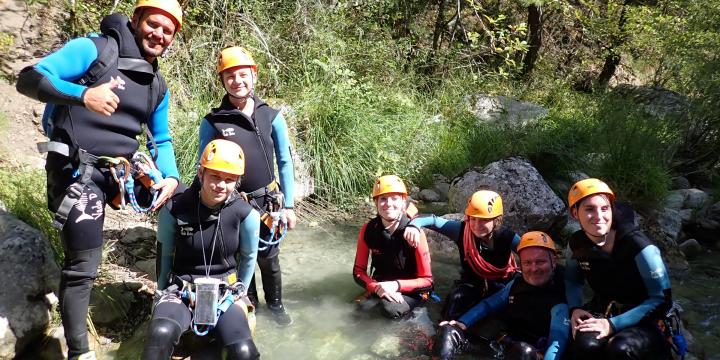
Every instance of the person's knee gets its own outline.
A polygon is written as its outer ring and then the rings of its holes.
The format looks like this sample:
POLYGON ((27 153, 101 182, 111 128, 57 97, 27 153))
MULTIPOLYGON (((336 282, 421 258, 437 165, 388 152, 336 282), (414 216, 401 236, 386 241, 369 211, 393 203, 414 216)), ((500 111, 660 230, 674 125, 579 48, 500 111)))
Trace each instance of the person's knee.
POLYGON ((451 359, 467 350, 468 346, 468 342, 465 337, 464 333, 459 327, 448 324, 439 327, 432 349, 432 354, 434 359, 443 359, 441 360, 451 359))
POLYGON ((543 359, 539 355, 537 349, 525 342, 521 341, 513 341, 508 347, 506 351, 506 357, 510 359, 523 360, 532 360, 543 359))
POLYGON ((392 319, 399 319, 408 314, 411 310, 408 304, 404 302, 400 303, 384 300, 383 299, 382 304, 380 310, 381 314, 385 317, 392 319))
POLYGON ((148 343, 159 346, 172 345, 176 345, 179 340, 182 330, 177 322, 169 319, 160 318, 158 319, 153 319, 150 324, 148 332, 148 343))
POLYGON ((244 339, 225 346, 230 360, 245 360, 258 359, 260 358, 260 354, 252 339, 244 339))
POLYGON ((65 266, 63 267, 62 274, 64 278, 68 281, 88 279, 93 280, 97 277, 97 271, 102 259, 102 247, 98 248, 78 251, 67 251, 66 253, 65 266))
POLYGON ((604 348, 607 342, 606 338, 597 339, 598 332, 577 332, 574 340, 572 344, 572 350, 573 358, 580 359, 601 359, 604 348))

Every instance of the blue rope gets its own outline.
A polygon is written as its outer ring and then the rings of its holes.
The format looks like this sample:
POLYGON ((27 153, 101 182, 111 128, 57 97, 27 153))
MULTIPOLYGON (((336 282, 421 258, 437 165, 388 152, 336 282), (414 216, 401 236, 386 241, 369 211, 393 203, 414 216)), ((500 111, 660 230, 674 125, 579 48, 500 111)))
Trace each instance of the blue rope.
MULTIPOLYGON (((258 248, 258 251, 263 251, 274 245, 280 244, 285 237, 287 233, 287 227, 284 227, 279 237, 275 240, 265 240, 261 238, 259 240, 261 244, 265 245, 258 248)), ((270 239, 274 238, 276 234, 276 231, 279 226, 273 222, 273 227, 270 234, 270 239)))

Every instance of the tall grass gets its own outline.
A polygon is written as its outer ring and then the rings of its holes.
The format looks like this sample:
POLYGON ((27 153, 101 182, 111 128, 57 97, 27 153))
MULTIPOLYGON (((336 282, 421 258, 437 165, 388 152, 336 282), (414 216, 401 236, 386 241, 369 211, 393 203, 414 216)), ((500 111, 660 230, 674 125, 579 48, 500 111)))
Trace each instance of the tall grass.
POLYGON ((47 208, 45 174, 43 170, 3 165, 0 169, 0 198, 8 212, 12 214, 29 225, 37 229, 48 239, 57 264, 61 264, 64 256, 62 244, 57 231, 52 226, 52 217, 47 208))
MULTIPOLYGON (((568 80, 557 77, 551 64, 539 63, 532 82, 518 82, 499 75, 491 68, 464 66, 455 58, 452 66, 428 74, 421 56, 408 56, 410 52, 427 53, 428 49, 414 49, 407 38, 395 37, 385 23, 368 20, 361 7, 335 6, 313 0, 285 1, 189 0, 184 4, 187 10, 184 28, 175 41, 171 51, 160 63, 172 90, 171 119, 177 159, 183 180, 188 181, 194 176, 197 157, 197 131, 200 119, 219 102, 223 92, 214 69, 218 50, 230 45, 244 46, 252 52, 258 65, 257 93, 273 105, 290 107, 287 118, 297 147, 301 149, 315 179, 318 196, 335 203, 349 205, 368 194, 373 177, 385 173, 395 173, 415 184, 428 185, 434 172, 452 177, 470 166, 483 165, 510 156, 520 155, 529 158, 547 179, 564 178, 569 172, 578 171, 606 179, 623 195, 638 202, 651 204, 663 196, 668 183, 670 150, 677 148, 678 137, 665 121, 646 118, 629 103, 610 94, 583 94, 572 91, 568 80), (463 106, 463 96, 474 93, 510 96, 537 102, 550 110, 550 114, 535 124, 521 128, 479 123, 463 106)), ((106 13, 111 4, 77 1, 84 6, 95 6, 97 15, 106 13)), ((454 51, 438 52, 439 56, 458 56, 454 51)), ((127 9, 122 1, 119 9, 127 9)))

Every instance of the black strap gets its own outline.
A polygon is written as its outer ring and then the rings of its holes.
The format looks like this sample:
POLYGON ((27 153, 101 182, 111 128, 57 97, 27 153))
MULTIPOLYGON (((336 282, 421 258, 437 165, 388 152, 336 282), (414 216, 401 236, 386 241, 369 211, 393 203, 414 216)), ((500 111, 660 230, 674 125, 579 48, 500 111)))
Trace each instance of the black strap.
POLYGON ((106 36, 107 42, 106 46, 101 51, 97 58, 83 76, 76 82, 81 85, 89 86, 95 83, 100 79, 111 69, 113 64, 118 62, 119 52, 117 41, 112 36, 106 36))

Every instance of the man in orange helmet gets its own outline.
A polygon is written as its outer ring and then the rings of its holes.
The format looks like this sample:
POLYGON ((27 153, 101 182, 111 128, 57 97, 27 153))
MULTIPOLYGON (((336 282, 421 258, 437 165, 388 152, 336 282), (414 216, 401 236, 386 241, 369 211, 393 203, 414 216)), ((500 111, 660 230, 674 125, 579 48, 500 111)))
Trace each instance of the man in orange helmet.
POLYGON ((568 309, 565 299, 564 274, 562 266, 557 266, 555 244, 548 234, 538 231, 530 231, 522 236, 517 248, 522 274, 511 281, 501 290, 480 302, 456 320, 442 321, 433 348, 433 357, 441 359, 450 359, 466 350, 469 344, 465 337, 467 330, 488 317, 497 316, 503 322, 506 335, 501 340, 499 349, 505 359, 515 360, 560 359, 567 344, 570 331, 568 309))
POLYGON ((54 226, 60 229, 65 251, 65 257, 60 286, 60 308, 70 359, 95 359, 95 354, 89 348, 86 323, 90 293, 102 256, 104 213, 105 204, 122 193, 102 159, 121 157, 131 159, 139 146, 136 137, 144 131, 149 135, 148 147, 162 176, 152 187, 157 196, 152 209, 159 209, 176 189, 179 177, 168 122, 169 94, 164 80, 159 72, 157 58, 165 52, 182 26, 182 10, 177 0, 139 0, 131 19, 121 14, 112 14, 104 18, 100 25, 103 36, 83 37, 71 40, 60 49, 20 72, 16 88, 25 95, 47 103, 43 118, 43 126, 50 141, 39 145, 40 151, 48 153, 46 165, 47 179, 48 207, 54 214, 54 226))

